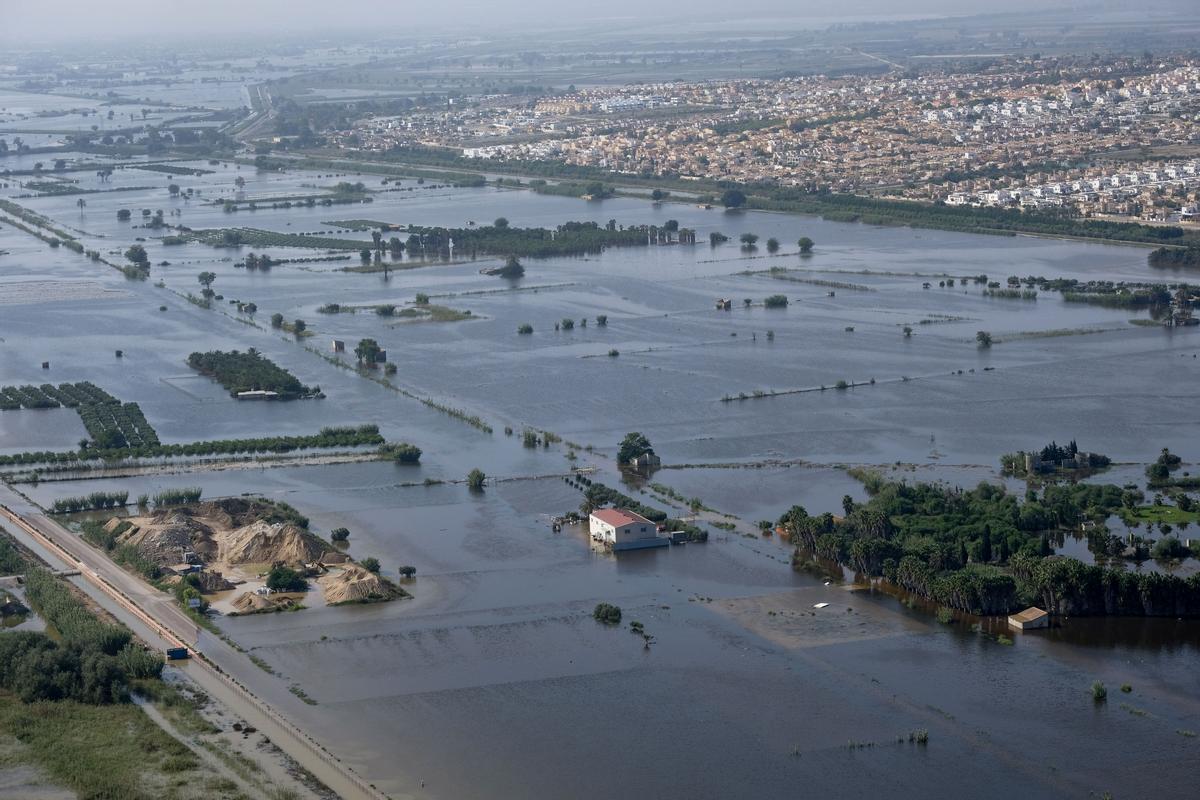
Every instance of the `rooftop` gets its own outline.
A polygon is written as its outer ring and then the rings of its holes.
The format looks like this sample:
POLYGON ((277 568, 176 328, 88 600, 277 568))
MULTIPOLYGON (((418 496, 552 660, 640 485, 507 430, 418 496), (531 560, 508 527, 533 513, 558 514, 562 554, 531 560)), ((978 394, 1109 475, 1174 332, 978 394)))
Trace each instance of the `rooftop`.
POLYGON ((1009 616, 1011 620, 1022 623, 1026 623, 1039 620, 1044 617, 1048 616, 1048 612, 1036 607, 1031 607, 1023 611, 1009 616))
POLYGON ((595 509, 590 515, 607 524, 617 527, 637 523, 642 523, 652 525, 653 523, 645 518, 637 514, 626 510, 611 508, 595 509))

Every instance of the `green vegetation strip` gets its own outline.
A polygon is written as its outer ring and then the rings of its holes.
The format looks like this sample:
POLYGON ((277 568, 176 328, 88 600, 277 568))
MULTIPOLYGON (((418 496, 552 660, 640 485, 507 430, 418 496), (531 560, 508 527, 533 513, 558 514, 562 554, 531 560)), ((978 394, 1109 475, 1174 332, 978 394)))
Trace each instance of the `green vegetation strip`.
POLYGON ((65 464, 75 468, 84 468, 91 462, 101 461, 108 463, 128 458, 185 457, 198 457, 227 454, 252 455, 258 453, 282 453, 315 448, 337 448, 382 445, 384 440, 376 425, 363 425, 355 427, 325 427, 316 435, 266 437, 254 439, 213 440, 188 443, 134 447, 115 450, 102 450, 90 448, 78 451, 42 451, 0 455, 0 466, 50 464, 65 464))
POLYGON ((6 747, 6 761, 29 761, 55 783, 70 789, 80 798, 135 800, 157 800, 166 796, 155 788, 166 774, 177 780, 190 780, 185 774, 198 768, 201 764, 188 747, 168 734, 137 707, 129 704, 103 707, 72 701, 23 703, 12 694, 0 694, 0 732, 17 743, 6 747))

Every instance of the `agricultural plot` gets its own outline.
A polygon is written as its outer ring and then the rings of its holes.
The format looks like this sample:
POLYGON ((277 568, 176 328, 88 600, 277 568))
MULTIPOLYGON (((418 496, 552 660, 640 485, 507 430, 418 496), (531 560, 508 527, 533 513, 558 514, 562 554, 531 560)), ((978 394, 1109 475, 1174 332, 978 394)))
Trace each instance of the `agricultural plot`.
POLYGON ((29 385, 0 388, 0 410, 39 409, 64 407, 75 409, 79 414, 85 428, 100 449, 153 446, 159 445, 158 436, 136 403, 122 403, 106 391, 88 381, 71 384, 33 386, 29 385))
POLYGON ((136 165, 130 165, 128 168, 157 172, 172 175, 179 175, 196 176, 208 174, 214 174, 213 170, 179 166, 170 164, 140 164, 136 165))
POLYGON ((147 446, 153 447, 160 444, 159 438, 144 416, 137 403, 111 404, 83 404, 77 408, 85 428, 100 448, 105 449, 128 447, 136 448, 147 446))
POLYGON ((193 352, 188 359, 188 364, 195 370, 216 380, 235 397, 244 392, 271 392, 276 399, 282 400, 301 399, 321 396, 319 387, 309 387, 302 385, 296 377, 255 351, 244 352, 232 351, 228 352, 212 351, 205 353, 193 352))
POLYGON ((288 247, 330 250, 360 250, 370 243, 359 240, 332 238, 302 233, 284 233, 251 228, 222 228, 194 231, 186 235, 193 240, 219 247, 223 246, 278 247, 288 247))

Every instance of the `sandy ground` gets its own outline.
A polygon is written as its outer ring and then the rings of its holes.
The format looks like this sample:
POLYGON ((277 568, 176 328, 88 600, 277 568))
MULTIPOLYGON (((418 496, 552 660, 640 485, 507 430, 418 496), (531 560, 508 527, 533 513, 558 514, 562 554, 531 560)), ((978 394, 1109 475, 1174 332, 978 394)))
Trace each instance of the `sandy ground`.
POLYGON ((751 597, 714 600, 693 597, 693 602, 701 602, 714 612, 734 620, 756 634, 786 648, 795 649, 902 635, 912 631, 915 626, 900 614, 873 603, 857 602, 851 587, 832 584, 828 586, 814 587, 751 597), (818 603, 828 603, 824 608, 814 608, 818 603))

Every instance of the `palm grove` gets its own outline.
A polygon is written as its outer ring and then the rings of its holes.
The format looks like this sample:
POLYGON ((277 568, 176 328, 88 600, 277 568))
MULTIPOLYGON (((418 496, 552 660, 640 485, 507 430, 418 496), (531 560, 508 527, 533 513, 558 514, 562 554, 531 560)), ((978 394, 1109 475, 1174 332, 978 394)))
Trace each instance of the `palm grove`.
POLYGON ((949 608, 979 614, 1001 614, 1034 603, 1058 614, 1200 615, 1200 574, 1185 578, 1153 572, 1134 572, 1053 555, 1053 543, 1068 531, 1077 530, 1087 521, 1094 551, 1104 552, 1113 538, 1103 525, 1107 518, 1142 502, 1141 492, 1112 485, 1046 485, 1040 493, 1030 488, 1023 501, 1001 486, 983 483, 971 490, 885 480, 876 473, 862 473, 871 500, 858 505, 846 497, 844 518, 827 514, 811 517, 802 506, 793 506, 778 522, 797 549, 792 561, 798 565, 813 557, 849 565, 864 576, 883 578, 908 591, 949 608))

